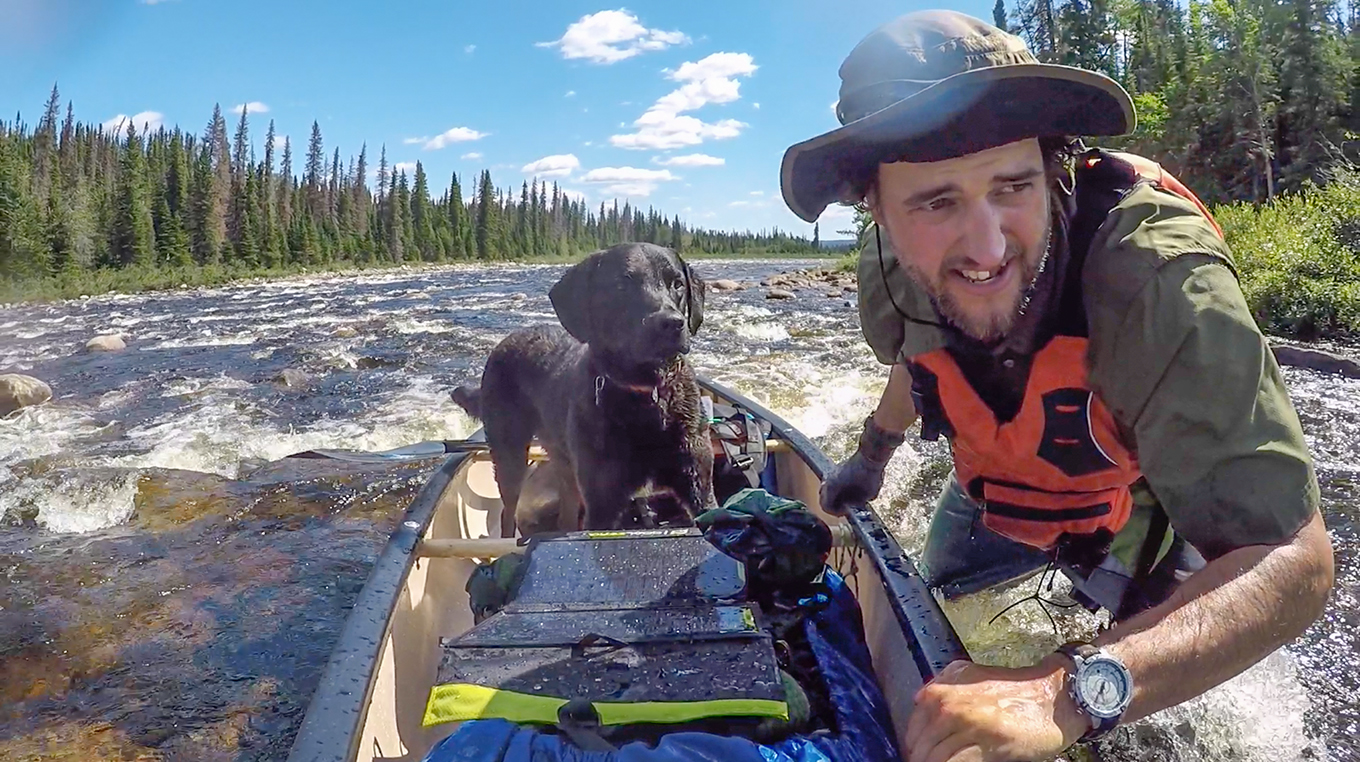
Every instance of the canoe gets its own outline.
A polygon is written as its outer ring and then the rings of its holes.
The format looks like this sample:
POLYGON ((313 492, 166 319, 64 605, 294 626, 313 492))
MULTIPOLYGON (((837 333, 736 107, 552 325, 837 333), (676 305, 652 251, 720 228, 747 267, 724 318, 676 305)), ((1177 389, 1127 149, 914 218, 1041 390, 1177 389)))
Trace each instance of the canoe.
MULTIPOLYGON (((517 550, 517 540, 498 538, 500 500, 481 430, 465 441, 421 444, 377 457, 397 459, 446 453, 445 459, 408 508, 374 566, 347 619, 289 753, 290 762, 421 760, 438 741, 455 731, 456 723, 422 727, 422 718, 441 660, 441 640, 467 632, 475 624, 465 585, 477 562, 517 550)), ((778 416, 730 388, 701 377, 703 392, 718 402, 736 406, 769 425, 770 492, 804 503, 829 525, 838 542, 826 563, 853 585, 873 670, 886 700, 896 735, 903 737, 916 690, 954 660, 967 657, 964 646, 910 560, 870 506, 859 506, 843 517, 822 513, 817 496, 822 479, 834 464, 813 442, 778 416)), ((365 457, 333 451, 307 453, 306 457, 365 457)))

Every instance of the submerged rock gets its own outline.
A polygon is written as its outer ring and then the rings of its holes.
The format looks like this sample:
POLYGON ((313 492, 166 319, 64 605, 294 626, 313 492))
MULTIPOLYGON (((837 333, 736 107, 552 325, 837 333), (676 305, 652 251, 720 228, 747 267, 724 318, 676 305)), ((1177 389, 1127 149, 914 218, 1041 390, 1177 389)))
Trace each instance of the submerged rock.
POLYGON ((311 377, 304 372, 293 368, 288 368, 275 375, 272 379, 273 383, 290 388, 296 388, 308 385, 311 381, 311 377))
POLYGON ((34 377, 18 374, 2 374, 0 378, 0 416, 6 416, 20 409, 43 403, 51 399, 52 391, 49 385, 34 377))
POLYGON ((772 288, 767 292, 766 297, 768 299, 777 299, 779 300, 795 298, 795 293, 789 290, 780 288, 772 288))

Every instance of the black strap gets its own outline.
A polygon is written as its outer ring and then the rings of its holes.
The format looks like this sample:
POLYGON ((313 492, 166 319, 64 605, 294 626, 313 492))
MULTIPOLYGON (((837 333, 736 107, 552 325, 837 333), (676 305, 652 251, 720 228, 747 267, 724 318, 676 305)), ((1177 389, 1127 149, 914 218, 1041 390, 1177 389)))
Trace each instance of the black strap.
POLYGON ((1164 540, 1166 531, 1169 525, 1169 518, 1159 504, 1153 511, 1149 524, 1148 530, 1139 553, 1132 580, 1132 586, 1140 585, 1148 579, 1156 563, 1158 553, 1164 540))
POLYGON ((597 711, 591 702, 585 699, 575 699, 565 704, 559 709, 556 727, 584 752, 608 753, 617 752, 617 748, 601 736, 599 732, 601 722, 597 711))

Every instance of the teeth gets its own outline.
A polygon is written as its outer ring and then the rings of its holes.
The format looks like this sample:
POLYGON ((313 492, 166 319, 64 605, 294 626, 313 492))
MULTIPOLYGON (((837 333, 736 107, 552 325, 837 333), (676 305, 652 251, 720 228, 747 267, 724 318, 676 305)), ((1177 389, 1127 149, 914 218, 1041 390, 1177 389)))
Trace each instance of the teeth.
POLYGON ((995 273, 988 271, 982 271, 960 270, 961 274, 966 278, 974 282, 983 282, 995 277, 995 273))

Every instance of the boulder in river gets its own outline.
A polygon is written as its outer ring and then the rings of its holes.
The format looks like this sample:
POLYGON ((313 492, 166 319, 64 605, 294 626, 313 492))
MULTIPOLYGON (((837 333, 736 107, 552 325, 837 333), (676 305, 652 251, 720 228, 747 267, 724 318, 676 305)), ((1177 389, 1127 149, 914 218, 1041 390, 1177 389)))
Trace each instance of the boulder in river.
POLYGON ((50 400, 52 393, 50 386, 37 378, 19 374, 1 374, 0 379, 0 416, 6 416, 20 409, 39 404, 50 400))
POLYGON ((85 346, 86 350, 91 352, 112 351, 119 351, 126 348, 125 340, 118 334, 106 334, 96 336, 88 341, 85 346))
POLYGON ((1280 344, 1272 344, 1271 347, 1278 363, 1282 365, 1306 368, 1321 372, 1336 374, 1351 378, 1360 378, 1360 363, 1325 351, 1280 344))
POLYGON ((779 299, 779 300, 795 298, 796 294, 790 290, 779 288, 771 288, 766 294, 766 299, 779 299))
POLYGON ((344 325, 335 329, 332 335, 337 338, 353 338, 358 336, 358 331, 352 326, 344 325))
POLYGON ((735 280, 727 279, 718 279, 705 282, 707 287, 714 291, 735 291, 742 290, 743 286, 735 280))

